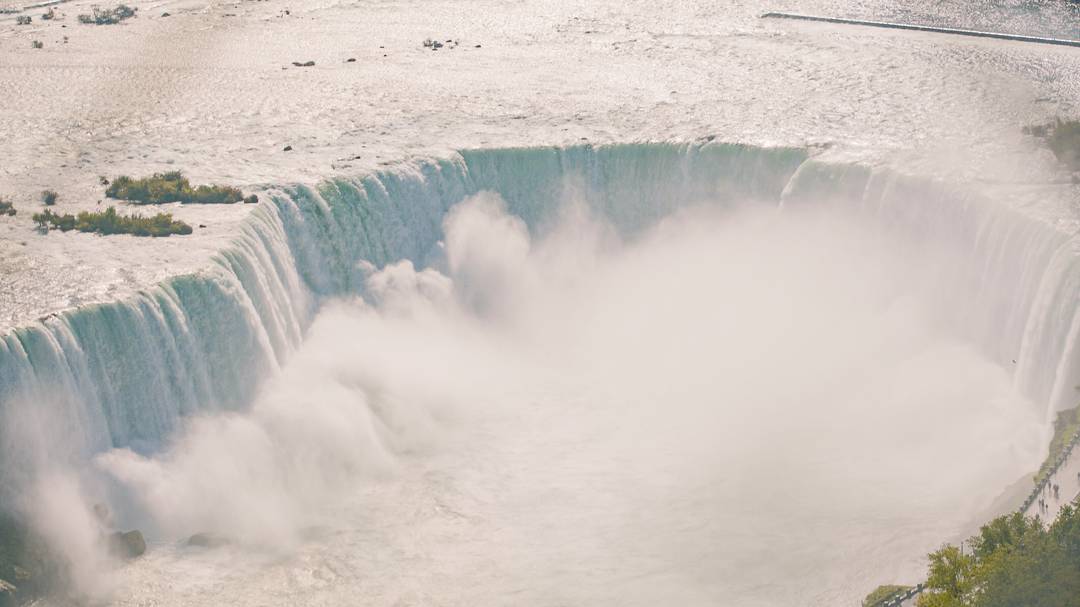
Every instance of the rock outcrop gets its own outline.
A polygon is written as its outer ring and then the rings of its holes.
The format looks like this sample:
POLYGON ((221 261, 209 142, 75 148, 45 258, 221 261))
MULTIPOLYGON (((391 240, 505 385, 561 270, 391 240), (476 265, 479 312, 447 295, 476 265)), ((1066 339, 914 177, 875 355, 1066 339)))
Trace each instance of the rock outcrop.
POLYGON ((208 548, 216 548, 230 543, 228 538, 210 533, 198 533, 191 536, 186 543, 189 546, 208 548))
POLYGON ((130 559, 138 557, 145 553, 146 549, 146 544, 143 536, 140 531, 136 530, 125 532, 114 532, 108 536, 109 549, 110 553, 119 558, 124 559, 130 559))

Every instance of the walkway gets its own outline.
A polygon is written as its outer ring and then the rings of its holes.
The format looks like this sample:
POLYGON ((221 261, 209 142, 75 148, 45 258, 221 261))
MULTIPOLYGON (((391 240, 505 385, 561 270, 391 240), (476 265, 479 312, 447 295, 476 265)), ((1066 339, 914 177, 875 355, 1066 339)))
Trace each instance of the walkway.
POLYGON ((1028 516, 1038 516, 1045 521, 1052 521, 1056 519, 1061 510, 1062 506, 1071 502, 1080 496, 1080 449, 1072 448, 1058 467, 1055 472, 1050 475, 1048 480, 1038 492, 1036 498, 1023 512, 1028 516), (1052 489, 1054 485, 1058 486, 1058 493, 1056 498, 1052 489), (1045 507, 1040 507, 1040 500, 1044 501, 1045 507))

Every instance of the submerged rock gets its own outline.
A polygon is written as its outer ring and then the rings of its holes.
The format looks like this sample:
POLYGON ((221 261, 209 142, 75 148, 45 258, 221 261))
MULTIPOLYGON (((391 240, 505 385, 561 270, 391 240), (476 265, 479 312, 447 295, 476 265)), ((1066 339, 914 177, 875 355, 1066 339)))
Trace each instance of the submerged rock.
POLYGON ((230 543, 228 539, 222 536, 210 533, 198 533, 193 535, 187 540, 186 545, 191 546, 209 548, 216 548, 230 543))
POLYGON ((18 565, 14 565, 12 569, 14 573, 15 582, 20 583, 25 583, 31 579, 32 575, 28 570, 18 565))
POLYGON ((143 536, 140 531, 136 530, 125 532, 116 532, 109 535, 108 540, 110 553, 122 559, 130 559, 138 557, 145 553, 146 549, 146 544, 143 536))

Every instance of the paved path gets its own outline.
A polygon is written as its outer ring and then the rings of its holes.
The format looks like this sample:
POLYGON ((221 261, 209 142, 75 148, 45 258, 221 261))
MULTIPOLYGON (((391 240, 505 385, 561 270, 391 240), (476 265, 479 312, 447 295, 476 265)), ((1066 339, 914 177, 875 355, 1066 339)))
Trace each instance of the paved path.
POLYGON ((1073 449, 1060 467, 1050 477, 1049 481, 1040 492, 1037 500, 1024 511, 1027 516, 1039 516, 1045 521, 1052 521, 1056 519, 1063 505, 1075 500, 1080 493, 1080 447, 1073 449), (1053 485, 1057 485, 1059 490, 1056 498, 1052 489, 1053 485), (1040 506, 1039 499, 1044 501, 1046 507, 1040 506))

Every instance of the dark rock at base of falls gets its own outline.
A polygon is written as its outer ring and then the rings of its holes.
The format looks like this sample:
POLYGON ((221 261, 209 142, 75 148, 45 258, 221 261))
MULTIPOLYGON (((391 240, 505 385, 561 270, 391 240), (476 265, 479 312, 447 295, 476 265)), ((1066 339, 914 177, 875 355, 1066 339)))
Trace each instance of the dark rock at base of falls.
POLYGON ((60 569, 57 562, 46 546, 43 540, 27 525, 9 514, 0 513, 0 607, 26 604, 40 596, 45 588, 60 577, 60 569))
POLYGON ((193 535, 187 540, 186 545, 190 546, 208 548, 216 548, 230 543, 228 538, 210 533, 198 533, 193 535))
POLYGON ((4 580, 0 579, 0 607, 14 607, 18 604, 17 589, 14 585, 4 580))
POLYGON ((139 530, 125 532, 117 532, 113 533, 108 536, 108 541, 110 553, 122 559, 130 559, 138 557, 145 553, 146 549, 145 539, 139 530))

